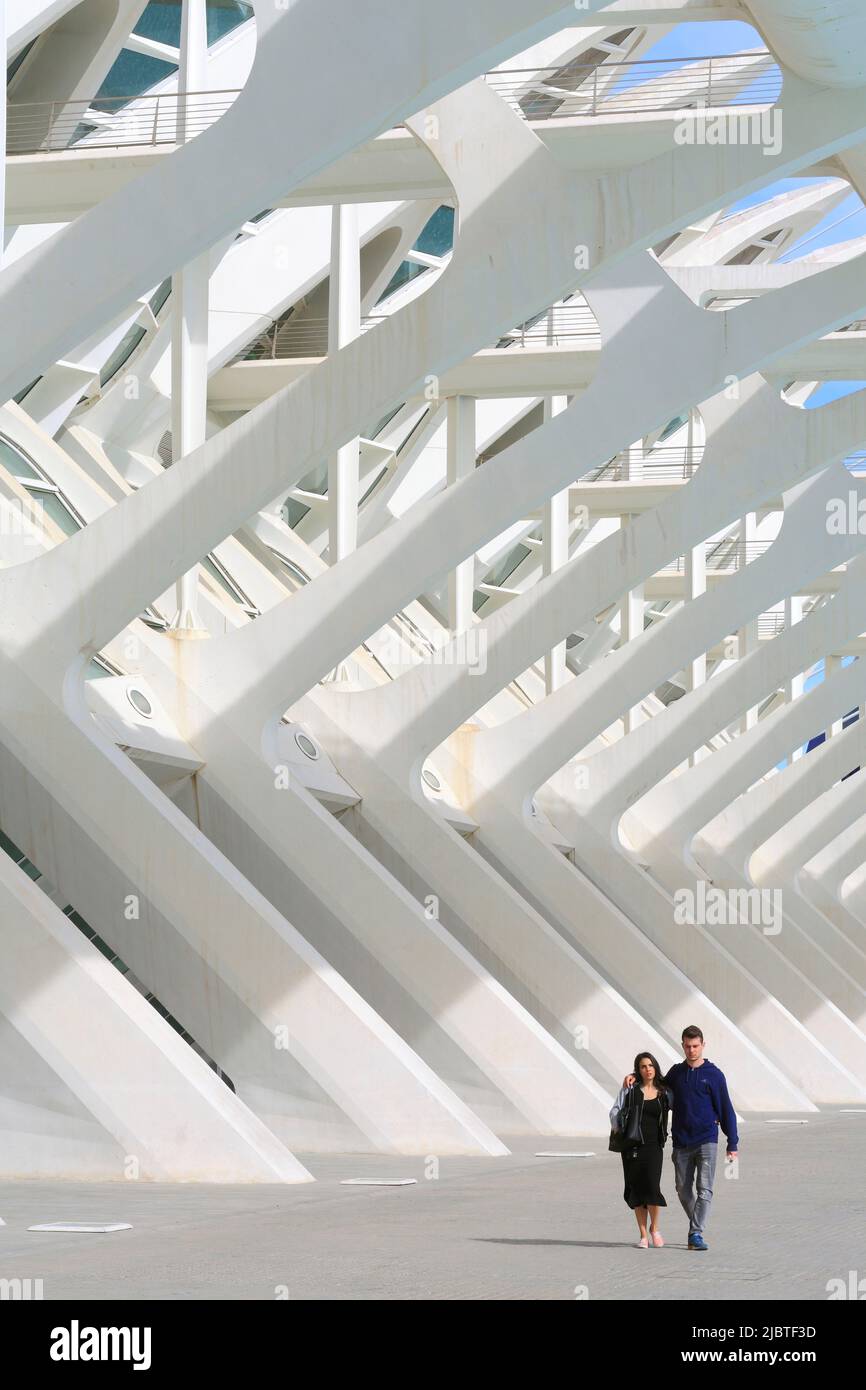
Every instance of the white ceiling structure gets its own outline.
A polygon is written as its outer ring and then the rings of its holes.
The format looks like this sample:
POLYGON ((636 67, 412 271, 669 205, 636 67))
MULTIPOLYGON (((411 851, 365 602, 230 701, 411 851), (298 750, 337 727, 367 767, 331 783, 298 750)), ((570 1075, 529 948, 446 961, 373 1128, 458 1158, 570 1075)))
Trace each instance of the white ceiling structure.
POLYGON ((605 1135, 611 1099, 637 1051, 676 1061, 683 1027, 698 1023, 740 1113, 806 1116, 820 1106, 866 1104, 866 662, 866 13, 860 1, 563 0, 382 0, 371 16, 342 0, 182 0, 9 0, 0 362, 0 930, 0 1171, 4 1176, 119 1177, 225 1182, 310 1181, 298 1153, 506 1154, 517 1135, 605 1135))

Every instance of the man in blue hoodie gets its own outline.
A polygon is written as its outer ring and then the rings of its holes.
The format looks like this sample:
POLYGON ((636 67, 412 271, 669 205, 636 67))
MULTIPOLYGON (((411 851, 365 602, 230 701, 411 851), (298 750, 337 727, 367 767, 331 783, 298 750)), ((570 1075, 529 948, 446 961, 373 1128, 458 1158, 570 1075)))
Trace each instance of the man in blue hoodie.
MULTIPOLYGON (((717 1154, 718 1130, 720 1125, 727 1138, 727 1159, 732 1162, 737 1156, 738 1141, 736 1115, 729 1096, 725 1077, 721 1070, 703 1056, 704 1038, 699 1027, 691 1026, 683 1030, 682 1043, 685 1060, 673 1066, 663 1079, 671 1092, 673 1103, 672 1128, 672 1150, 677 1194, 689 1219, 688 1249, 707 1250, 703 1232, 710 1211, 717 1154)), ((624 1078, 624 1084, 631 1085, 635 1081, 634 1073, 624 1078)))

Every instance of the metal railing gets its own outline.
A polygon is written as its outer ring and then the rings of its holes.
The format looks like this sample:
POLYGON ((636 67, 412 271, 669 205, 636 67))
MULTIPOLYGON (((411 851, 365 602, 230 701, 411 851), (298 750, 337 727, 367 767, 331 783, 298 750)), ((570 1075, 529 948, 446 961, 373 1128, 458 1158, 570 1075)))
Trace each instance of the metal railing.
POLYGON ((149 146, 185 143, 209 127, 229 109, 239 94, 239 89, 120 97, 8 104, 7 110, 7 155, 60 151, 72 148, 78 151, 123 146, 149 146))
POLYGON ((777 611, 770 611, 758 615, 758 635, 760 640, 769 640, 777 636, 785 629, 786 625, 784 613, 777 611))
POLYGON ((781 74, 773 55, 765 50, 706 58, 648 59, 582 64, 578 61, 558 68, 495 71, 487 74, 485 80, 529 122, 564 117, 643 113, 653 111, 768 105, 776 101, 781 89, 781 74))
MULTIPOLYGON (((526 119, 535 122, 557 117, 638 113, 689 108, 771 104, 778 96, 782 78, 770 52, 761 51, 694 59, 646 59, 598 64, 574 62, 559 68, 498 71, 486 74, 486 81, 526 119)), ((183 143, 209 127, 229 109, 239 94, 239 89, 220 89, 212 91, 150 94, 9 104, 7 110, 7 151, 9 155, 133 146, 152 146, 183 143)))
MULTIPOLYGON (((512 329, 498 340, 496 346, 501 349, 517 347, 533 348, 564 346, 579 340, 598 340, 599 332, 596 320, 587 304, 565 304, 555 306, 512 329)), ((234 358, 234 362, 250 360, 276 360, 288 358, 321 358, 328 354, 328 319, 321 317, 293 316, 285 320, 274 322, 234 358)), ((390 316, 376 313, 364 316, 361 323, 362 335, 390 316)))
POLYGON ((582 478, 580 482, 662 482, 687 480, 693 476, 703 457, 704 445, 658 446, 642 457, 631 455, 628 450, 621 452, 606 464, 582 478))
POLYGON ((496 347, 502 349, 516 346, 533 348, 568 345, 576 340, 599 339, 598 323, 590 307, 584 303, 567 303, 550 307, 506 333, 498 340, 496 347))
MULTIPOLYGON (((705 564, 707 572, 734 572, 740 570, 764 554, 774 542, 762 541, 746 542, 731 540, 705 542, 706 549, 705 564)), ((683 573, 685 568, 685 557, 681 556, 662 567, 661 573, 683 573)))
MULTIPOLYGON (((275 321, 249 345, 234 358, 232 362, 275 360, 297 358, 321 358, 327 356, 329 322, 327 318, 294 316, 282 322, 275 321)), ((361 322, 361 336, 381 322, 388 316, 371 314, 364 317, 361 322)))

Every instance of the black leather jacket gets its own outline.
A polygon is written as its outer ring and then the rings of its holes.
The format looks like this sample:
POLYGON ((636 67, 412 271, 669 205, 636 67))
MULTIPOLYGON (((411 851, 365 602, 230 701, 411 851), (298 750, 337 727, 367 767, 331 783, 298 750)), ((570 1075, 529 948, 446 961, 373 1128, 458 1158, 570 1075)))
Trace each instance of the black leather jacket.
MULTIPOLYGON (((616 1108, 620 1111, 619 1130, 637 1145, 646 1141, 642 1126, 644 1099, 642 1087, 636 1083, 628 1088, 623 1088, 625 1095, 621 1092, 622 1103, 618 1100, 616 1108)), ((668 1124, 670 1112, 670 1094, 668 1090, 660 1086, 658 1090, 658 1098, 660 1103, 658 1125, 659 1145, 664 1148, 668 1135, 668 1124)))

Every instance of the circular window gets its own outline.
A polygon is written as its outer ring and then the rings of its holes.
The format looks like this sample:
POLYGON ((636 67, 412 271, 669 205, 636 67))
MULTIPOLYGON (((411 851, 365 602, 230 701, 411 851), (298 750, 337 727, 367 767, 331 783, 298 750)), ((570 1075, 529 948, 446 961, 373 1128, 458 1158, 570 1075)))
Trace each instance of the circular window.
POLYGON ((421 774, 424 781, 434 792, 441 792, 441 782, 433 771, 425 768, 421 774))
POLYGON ((296 744, 306 757, 315 760, 319 758, 319 750, 310 738, 304 733, 299 731, 294 734, 296 744))
POLYGON ((142 691, 133 687, 127 689, 127 697, 130 703, 139 715, 145 718, 151 718, 153 713, 153 708, 151 702, 142 691))

